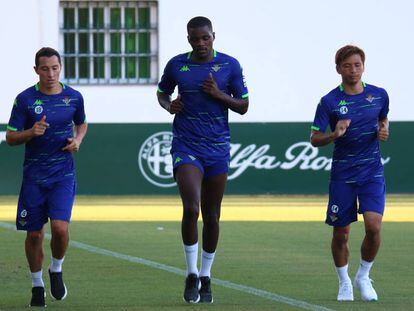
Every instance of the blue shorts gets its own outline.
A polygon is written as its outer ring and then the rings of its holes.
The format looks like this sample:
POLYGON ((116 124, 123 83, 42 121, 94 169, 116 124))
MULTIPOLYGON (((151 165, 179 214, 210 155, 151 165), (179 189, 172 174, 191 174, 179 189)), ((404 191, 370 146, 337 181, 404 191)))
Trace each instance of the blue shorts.
POLYGON ((45 184, 38 184, 23 182, 21 188, 18 204, 16 222, 16 226, 17 230, 34 231, 38 231, 42 229, 44 224, 48 222, 48 217, 52 220, 61 220, 70 222, 71 214, 75 196, 76 186, 76 182, 74 178, 70 178, 61 181, 45 184))
POLYGON ((176 169, 181 165, 186 164, 190 164, 196 166, 203 174, 203 178, 207 178, 215 176, 222 174, 227 174, 229 170, 229 161, 228 157, 224 157, 223 159, 219 159, 215 158, 213 159, 208 157, 196 156, 187 153, 181 152, 176 152, 172 154, 174 177, 175 178, 176 169))
POLYGON ((383 216, 385 204, 385 195, 386 187, 384 178, 378 178, 367 181, 351 183, 346 183, 343 181, 331 181, 329 187, 329 201, 326 214, 326 224, 336 227, 344 227, 357 220, 357 213, 362 214, 369 211, 379 213, 383 216))

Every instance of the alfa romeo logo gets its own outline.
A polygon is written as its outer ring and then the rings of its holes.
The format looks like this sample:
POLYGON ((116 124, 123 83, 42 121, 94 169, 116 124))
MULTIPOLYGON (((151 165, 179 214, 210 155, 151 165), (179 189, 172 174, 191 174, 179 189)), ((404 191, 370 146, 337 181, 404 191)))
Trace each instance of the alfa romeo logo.
POLYGON ((165 131, 156 133, 146 139, 140 148, 138 156, 138 165, 141 172, 146 179, 151 183, 157 186, 166 188, 175 186, 175 182, 173 178, 173 173, 172 158, 170 154, 171 144, 173 136, 171 132, 165 131))

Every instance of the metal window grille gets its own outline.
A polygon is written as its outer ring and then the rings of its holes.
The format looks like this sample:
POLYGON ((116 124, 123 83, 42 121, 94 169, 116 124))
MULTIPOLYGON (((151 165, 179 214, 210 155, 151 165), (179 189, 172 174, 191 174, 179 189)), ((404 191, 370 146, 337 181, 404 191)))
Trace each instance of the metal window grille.
POLYGON ((156 84, 158 80, 158 1, 152 1, 70 1, 60 1, 60 46, 63 64, 62 73, 63 81, 70 84, 156 84))

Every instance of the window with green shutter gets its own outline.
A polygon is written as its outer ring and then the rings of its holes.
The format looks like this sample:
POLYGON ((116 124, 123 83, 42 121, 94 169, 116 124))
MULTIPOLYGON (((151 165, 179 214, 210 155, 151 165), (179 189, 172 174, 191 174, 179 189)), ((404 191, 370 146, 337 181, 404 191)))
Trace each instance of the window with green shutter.
POLYGON ((62 19, 60 29, 62 46, 63 76, 64 82, 72 84, 156 84, 158 80, 158 52, 157 48, 158 36, 158 1, 117 1, 67 0, 60 2, 61 15, 62 19))

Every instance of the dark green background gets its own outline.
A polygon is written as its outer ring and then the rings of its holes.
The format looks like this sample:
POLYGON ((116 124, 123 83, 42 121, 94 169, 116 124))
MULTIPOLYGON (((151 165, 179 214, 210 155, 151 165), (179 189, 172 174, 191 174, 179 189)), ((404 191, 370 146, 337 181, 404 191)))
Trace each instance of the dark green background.
MULTIPOLYGON (((87 136, 82 144, 80 152, 76 156, 76 162, 79 194, 172 194, 177 193, 176 187, 166 188, 161 188, 149 183, 142 175, 137 165, 138 152, 142 144, 148 137, 157 132, 171 130, 171 124, 90 124, 87 136)), ((229 181, 226 192, 230 194, 320 194, 327 193, 329 171, 300 170, 298 165, 291 170, 283 170, 279 168, 271 170, 260 170, 250 167, 236 179, 229 181)), ((259 147, 266 144, 270 144, 270 149, 265 154, 269 156, 276 156, 276 160, 286 162, 285 153, 288 147, 297 142, 309 140, 310 123, 232 123, 231 127, 233 143, 242 143, 242 148, 254 143, 259 147)), ((383 158, 390 157, 390 162, 385 166, 388 193, 414 193, 414 187, 413 179, 414 173, 414 166, 412 162, 414 151, 411 137, 414 132, 414 122, 392 122, 389 141, 380 145, 383 158)), ((3 141, 0 145, 0 194, 18 194, 20 187, 24 150, 24 146, 10 147, 3 141)), ((332 146, 327 146, 319 149, 318 157, 323 155, 331 159, 332 146)), ((5 125, 0 125, 1 129, 5 129, 5 125)))

